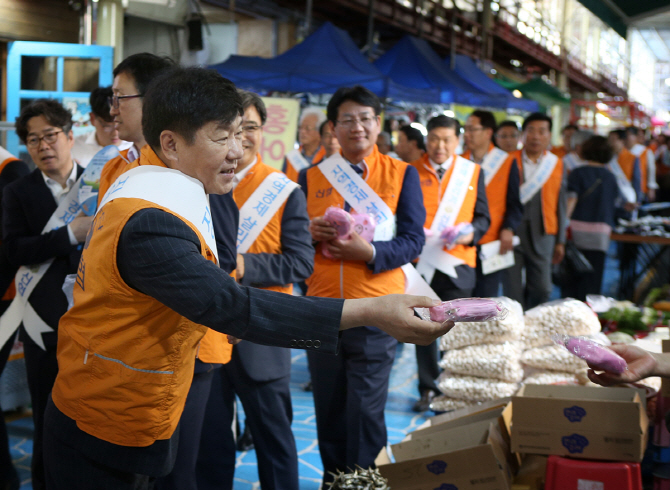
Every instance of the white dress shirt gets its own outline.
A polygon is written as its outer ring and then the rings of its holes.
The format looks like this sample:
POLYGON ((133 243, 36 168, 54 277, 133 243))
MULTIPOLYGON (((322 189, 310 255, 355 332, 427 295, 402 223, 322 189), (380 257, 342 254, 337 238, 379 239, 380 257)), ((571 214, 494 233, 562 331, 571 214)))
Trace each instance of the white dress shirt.
POLYGON ((443 176, 448 171, 452 164, 455 158, 455 156, 449 157, 446 161, 441 164, 438 164, 430 159, 429 157, 429 161, 433 169, 438 175, 439 177, 438 169, 441 168, 445 171, 444 172, 443 176))
POLYGON ((256 156, 250 165, 249 165, 245 168, 234 174, 233 181, 233 190, 236 188, 239 183, 246 175, 251 168, 257 163, 258 159, 256 156))
MULTIPOLYGON (((45 183, 51 192, 58 206, 65 199, 68 193, 77 180, 77 165, 73 163, 72 170, 66 181, 66 185, 64 189, 59 183, 48 176, 43 172, 41 172, 42 176, 44 179, 45 183)), ((68 224, 67 229, 71 245, 77 245, 78 241, 68 224)))

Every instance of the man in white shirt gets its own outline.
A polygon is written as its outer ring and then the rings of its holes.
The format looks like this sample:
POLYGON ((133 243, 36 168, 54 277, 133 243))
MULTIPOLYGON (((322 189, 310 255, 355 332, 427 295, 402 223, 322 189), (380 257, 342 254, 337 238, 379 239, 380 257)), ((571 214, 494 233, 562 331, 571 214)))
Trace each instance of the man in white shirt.
POLYGON ((594 132, 585 130, 577 130, 571 137, 571 150, 563 159, 565 168, 568 173, 578 167, 582 166, 587 163, 580 157, 581 148, 582 144, 592 136, 594 132))
POLYGON ((110 107, 109 100, 113 94, 111 87, 100 87, 93 90, 90 95, 89 100, 91 111, 89 115, 91 123, 96 130, 77 136, 75 139, 72 151, 72 155, 75 161, 82 167, 86 167, 92 158, 103 148, 109 145, 116 145, 120 150, 124 150, 132 146, 131 142, 120 140, 118 129, 110 113, 110 107))

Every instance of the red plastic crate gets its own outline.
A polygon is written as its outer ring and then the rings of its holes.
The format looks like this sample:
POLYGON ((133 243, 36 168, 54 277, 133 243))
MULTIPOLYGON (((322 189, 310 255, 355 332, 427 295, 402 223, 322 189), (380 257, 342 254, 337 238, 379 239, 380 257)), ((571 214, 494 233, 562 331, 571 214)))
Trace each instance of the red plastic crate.
POLYGON ((546 474, 545 490, 642 490, 640 463, 624 462, 610 462, 586 460, 578 460, 553 455, 548 458, 546 474))

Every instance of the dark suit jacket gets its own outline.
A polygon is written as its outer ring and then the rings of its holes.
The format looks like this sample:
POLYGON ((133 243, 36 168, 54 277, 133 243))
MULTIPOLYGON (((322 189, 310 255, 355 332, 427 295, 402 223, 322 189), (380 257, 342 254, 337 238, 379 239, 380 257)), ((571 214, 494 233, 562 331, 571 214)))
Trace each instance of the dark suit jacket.
MULTIPOLYGON (((35 169, 32 173, 8 185, 4 190, 2 201, 2 238, 7 257, 10 263, 17 267, 40 264, 51 258, 55 259, 47 272, 33 291, 29 300, 35 311, 55 332, 43 333, 44 345, 54 347, 57 339, 56 332, 60 318, 67 310, 67 300, 61 289, 66 275, 75 273, 81 256, 81 246, 71 246, 67 228, 64 227, 42 234, 42 230, 58 206, 39 169, 35 169)), ((77 177, 81 175, 84 169, 78 166, 77 177)))

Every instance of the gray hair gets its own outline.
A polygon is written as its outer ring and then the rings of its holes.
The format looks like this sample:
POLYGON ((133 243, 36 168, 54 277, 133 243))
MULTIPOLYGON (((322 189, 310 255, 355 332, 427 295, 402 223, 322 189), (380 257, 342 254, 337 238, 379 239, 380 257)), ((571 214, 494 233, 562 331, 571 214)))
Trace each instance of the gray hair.
POLYGON ((379 133, 379 136, 382 136, 384 139, 386 144, 390 146, 392 146, 391 141, 391 137, 390 133, 386 131, 383 131, 379 133))
POLYGON ((326 121, 326 116, 325 112, 321 109, 317 107, 308 107, 303 110, 300 117, 299 124, 301 125, 306 117, 314 114, 317 118, 316 127, 317 131, 321 124, 326 121))

